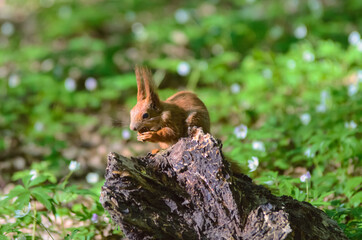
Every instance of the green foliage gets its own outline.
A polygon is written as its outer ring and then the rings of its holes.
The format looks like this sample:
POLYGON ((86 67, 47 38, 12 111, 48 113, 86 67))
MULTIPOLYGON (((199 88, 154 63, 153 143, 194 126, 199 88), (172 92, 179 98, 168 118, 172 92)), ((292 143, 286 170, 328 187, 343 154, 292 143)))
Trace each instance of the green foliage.
POLYGON ((300 201, 307 201, 325 211, 331 218, 335 219, 351 239, 362 238, 361 177, 362 137, 362 98, 361 17, 362 6, 359 0, 337 1, 255 1, 249 0, 211 1, 193 1, 180 4, 163 0, 147 2, 138 0, 114 1, 71 1, 32 0, 28 1, 7 1, 4 18, 0 21, 0 156, 1 180, 5 180, 6 186, 0 198, 0 239, 16 238, 20 239, 41 238, 46 235, 61 239, 86 239, 120 233, 111 223, 99 202, 101 182, 96 183, 82 180, 92 168, 85 163, 80 167, 75 160, 89 159, 96 155, 105 156, 98 150, 116 143, 123 146, 133 154, 138 154, 133 145, 137 138, 128 132, 126 112, 135 104, 136 86, 133 69, 136 64, 144 64, 152 67, 156 84, 160 87, 160 95, 163 100, 180 88, 187 88, 196 92, 208 107, 212 122, 212 133, 223 140, 225 154, 242 172, 247 173, 259 184, 266 185, 275 195, 289 195, 300 201), (22 158, 26 167, 15 165, 22 158), (121 123, 120 127, 113 126, 112 121, 121 123), (82 152, 89 152, 86 158, 82 152))

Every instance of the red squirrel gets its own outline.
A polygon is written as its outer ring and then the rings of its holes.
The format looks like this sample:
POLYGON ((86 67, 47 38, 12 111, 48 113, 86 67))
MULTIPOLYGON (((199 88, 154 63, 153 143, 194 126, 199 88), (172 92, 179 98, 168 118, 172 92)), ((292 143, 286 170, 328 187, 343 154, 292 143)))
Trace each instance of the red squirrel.
POLYGON ((137 96, 137 103, 130 112, 130 129, 138 132, 137 140, 142 141, 157 142, 163 150, 176 143, 179 139, 188 135, 188 131, 190 127, 201 127, 206 134, 210 131, 210 120, 208 110, 204 104, 194 93, 187 91, 180 91, 170 97, 164 101, 160 100, 153 82, 151 72, 145 67, 136 67, 135 71, 138 89, 137 96))

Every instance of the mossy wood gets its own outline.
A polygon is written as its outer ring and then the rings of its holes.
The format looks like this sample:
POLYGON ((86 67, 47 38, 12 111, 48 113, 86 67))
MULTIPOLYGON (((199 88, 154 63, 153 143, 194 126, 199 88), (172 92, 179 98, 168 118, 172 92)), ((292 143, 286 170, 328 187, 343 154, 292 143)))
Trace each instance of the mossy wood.
POLYGON ((133 158, 129 159, 114 153, 108 154, 108 164, 106 172, 106 181, 102 189, 100 200, 113 219, 122 229, 128 239, 261 239, 347 239, 335 221, 331 220, 324 212, 305 202, 300 202, 286 196, 278 197, 274 196, 265 187, 254 184, 250 178, 243 174, 233 175, 230 168, 221 151, 221 143, 209 134, 205 134, 199 129, 193 129, 190 137, 181 139, 172 147, 155 155, 150 154, 142 158, 133 158))

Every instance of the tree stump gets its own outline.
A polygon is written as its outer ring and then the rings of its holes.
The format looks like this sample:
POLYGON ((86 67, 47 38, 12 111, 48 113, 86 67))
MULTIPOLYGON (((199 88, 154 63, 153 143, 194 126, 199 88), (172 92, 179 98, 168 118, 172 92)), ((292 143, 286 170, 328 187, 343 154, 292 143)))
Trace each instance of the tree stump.
POLYGON ((306 202, 300 202, 286 196, 278 197, 274 196, 265 187, 254 184, 248 176, 242 174, 233 175, 228 162, 224 158, 221 149, 223 144, 209 134, 204 134, 201 129, 193 128, 189 138, 182 138, 172 147, 155 155, 149 154, 145 157, 128 159, 115 153, 108 154, 108 165, 106 171, 106 181, 102 189, 100 200, 103 206, 110 214, 114 222, 119 225, 128 239, 268 239, 347 239, 335 221, 331 220, 325 213, 306 202))

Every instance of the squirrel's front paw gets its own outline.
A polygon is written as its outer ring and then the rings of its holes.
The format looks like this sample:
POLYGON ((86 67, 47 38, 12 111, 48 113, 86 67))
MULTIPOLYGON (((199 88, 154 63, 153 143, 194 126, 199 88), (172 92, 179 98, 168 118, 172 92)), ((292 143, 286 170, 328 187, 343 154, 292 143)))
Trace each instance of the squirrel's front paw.
POLYGON ((148 132, 138 133, 137 140, 140 141, 144 142, 145 141, 150 141, 154 140, 156 133, 154 132, 150 132, 150 131, 148 132))

